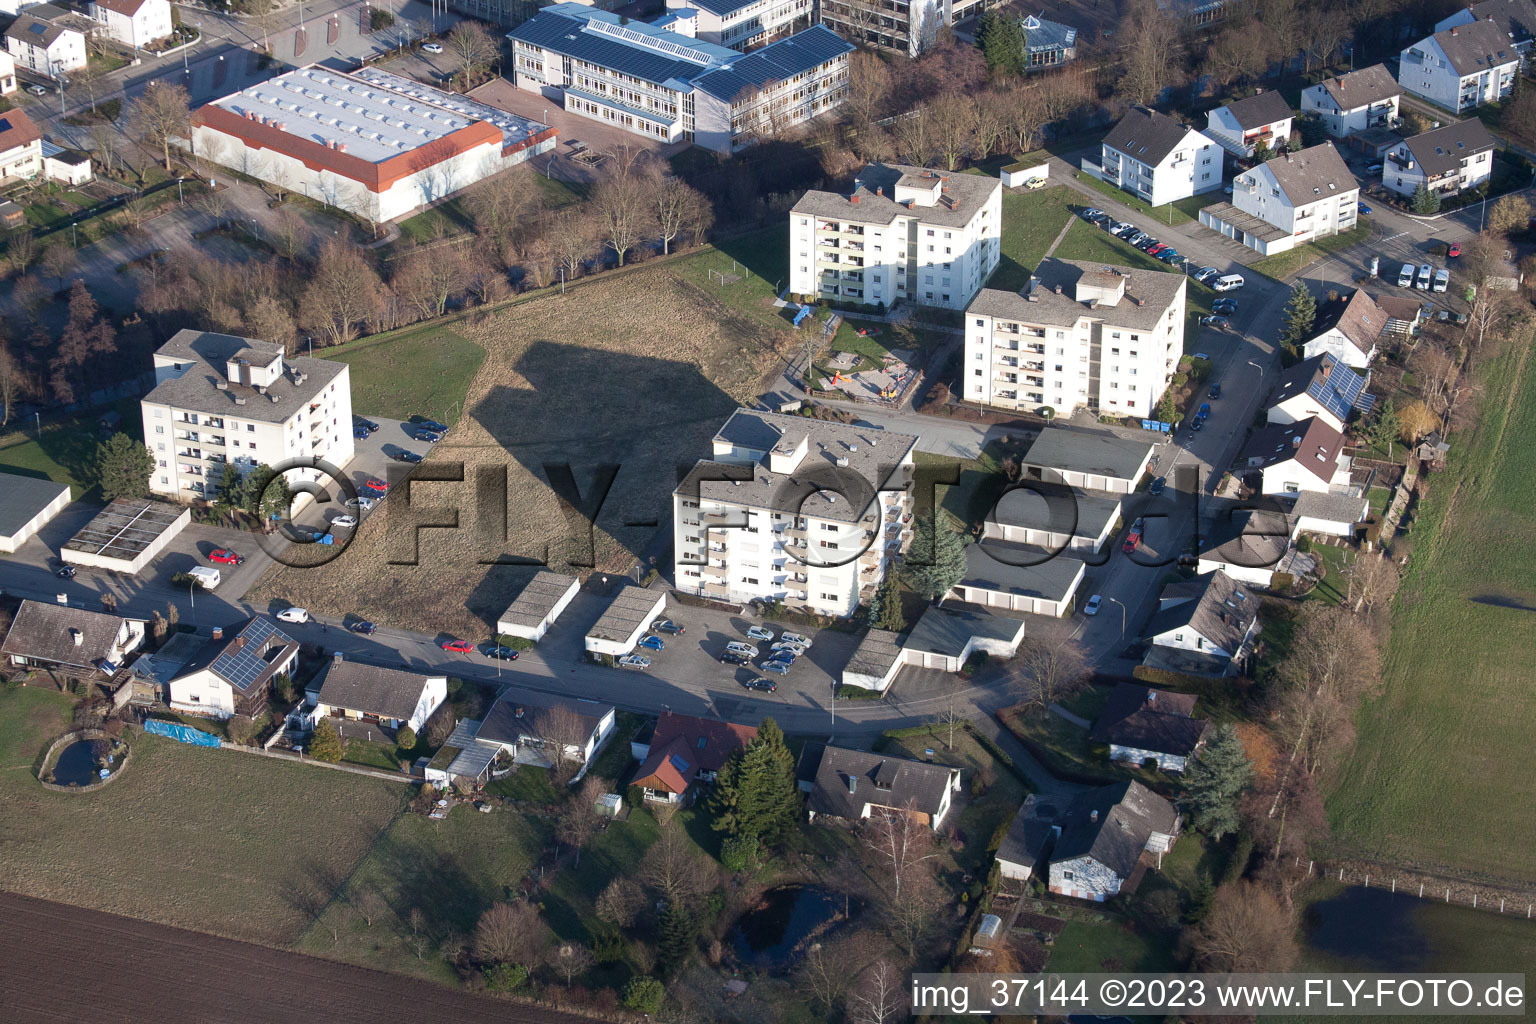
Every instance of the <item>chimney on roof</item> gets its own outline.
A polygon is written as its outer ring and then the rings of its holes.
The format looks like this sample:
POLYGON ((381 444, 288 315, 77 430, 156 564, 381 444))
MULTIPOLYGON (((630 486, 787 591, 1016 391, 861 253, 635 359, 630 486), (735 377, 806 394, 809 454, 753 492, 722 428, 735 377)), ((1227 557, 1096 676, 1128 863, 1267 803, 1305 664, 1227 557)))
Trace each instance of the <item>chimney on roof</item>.
POLYGON ((1154 703, 1157 695, 1155 690, 1148 689, 1147 694, 1147 703, 1154 703))
POLYGON ((223 631, 222 627, 214 627, 212 631, 212 639, 215 641, 220 641, 223 637, 223 631))
POLYGON ((860 201, 860 197, 856 194, 852 194, 849 198, 850 204, 858 204, 860 201))
POLYGON ((74 646, 79 647, 83 645, 83 632, 77 628, 71 627, 69 631, 74 646))
POLYGON ((524 709, 522 706, 518 706, 515 710, 515 717, 521 719, 524 715, 524 709))
POLYGON ((883 197, 883 186, 877 186, 877 196, 883 197))
POLYGON ((1450 31, 1452 36, 1456 36, 1459 34, 1456 27, 1452 27, 1450 31))
POLYGON ((1093 823, 1098 823, 1099 813, 1097 809, 1090 810, 1090 821, 1093 823))
POLYGON ((237 650, 243 649, 246 644, 246 637, 242 635, 235 638, 233 646, 237 650))
POLYGON ((343 662, 344 658, 343 652, 339 651, 333 652, 333 663, 339 663, 343 662))
POLYGON ((1302 437, 1298 435, 1292 437, 1291 443, 1293 448, 1299 448, 1302 442, 1302 437))
POLYGON ((1056 294, 1062 294, 1063 290, 1062 285, 1056 284, 1053 289, 1056 294))

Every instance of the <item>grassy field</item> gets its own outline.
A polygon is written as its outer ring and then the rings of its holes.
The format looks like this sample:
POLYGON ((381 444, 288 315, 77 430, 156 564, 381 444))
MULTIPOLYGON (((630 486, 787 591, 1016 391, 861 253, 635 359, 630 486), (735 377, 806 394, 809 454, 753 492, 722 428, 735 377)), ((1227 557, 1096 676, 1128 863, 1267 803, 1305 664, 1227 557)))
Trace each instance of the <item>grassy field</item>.
MULTIPOLYGON (((1160 207, 1154 207, 1137 197, 1086 172, 1075 172, 1076 180, 1085 183, 1107 197, 1153 218, 1153 223, 1178 225, 1188 223, 1195 219, 1177 203, 1165 204, 1160 207)), ((1222 195, 1219 190, 1212 194, 1212 201, 1216 201, 1222 195)), ((1151 225, 1143 225, 1144 229, 1149 229, 1151 225)))
MULTIPOLYGON (((26 476, 45 477, 58 483, 71 485, 73 500, 93 495, 97 486, 95 459, 99 437, 98 422, 105 408, 78 417, 44 424, 40 438, 30 423, 17 421, 8 434, 0 435, 0 470, 26 476)), ((121 430, 137 440, 143 438, 138 400, 129 399, 111 406, 122 416, 121 430)))
MULTIPOLYGON (((474 225, 461 196, 437 205, 400 222, 402 241, 423 243, 449 236, 473 232, 474 225)), ((574 185, 530 171, 534 177, 546 209, 557 209, 580 200, 585 194, 584 186, 574 185)))
POLYGON ((1357 226, 1351 231, 1310 242, 1283 253, 1263 258, 1250 264, 1251 269, 1280 281, 1296 273, 1308 264, 1333 252, 1348 248, 1368 238, 1371 231, 1370 219, 1362 216, 1358 220, 1357 226))
POLYGON ((252 756, 197 748, 135 733, 132 761, 119 780, 95 794, 63 794, 44 790, 30 773, 39 751, 66 727, 70 700, 61 694, 25 687, 0 692, 0 833, 6 837, 4 858, 0 858, 0 889, 263 943, 286 946, 302 932, 312 904, 330 881, 343 877, 398 814, 409 790, 399 784, 252 756))
MULTIPOLYGON (((486 564, 497 555, 546 560, 553 566, 627 568, 652 539, 677 478, 676 468, 709 453, 709 439, 738 405, 753 398, 803 341, 772 303, 773 273, 784 261, 783 229, 777 228, 678 260, 655 263, 507 308, 480 321, 458 323, 454 332, 487 355, 469 383, 457 429, 428 456, 428 462, 463 462, 466 481, 483 472, 506 475, 507 540, 487 542, 481 530, 424 530, 415 552, 408 531, 388 531, 387 516, 366 519, 345 556, 319 568, 280 568, 263 577, 253 598, 281 598, 329 613, 354 612, 375 622, 424 627, 483 637, 532 571, 526 567, 486 564), (617 474, 592 530, 573 528, 568 509, 548 483, 549 466, 568 465, 582 494, 590 494, 594 466, 617 465, 617 474), (730 280, 733 259, 740 279, 730 280), (724 283, 709 270, 726 272, 724 283)), ((358 409, 372 413, 365 373, 365 384, 353 394, 358 409)), ((444 383, 433 405, 450 407, 452 396, 444 383)), ((413 383, 412 406, 395 411, 419 411, 423 400, 413 383)), ((468 488, 458 491, 460 507, 468 508, 468 488)))
POLYGON ((1339 845, 1363 856, 1425 868, 1479 874, 1526 884, 1536 881, 1536 817, 1513 809, 1529 807, 1529 740, 1536 731, 1536 665, 1531 658, 1536 586, 1536 514, 1529 499, 1536 485, 1536 458, 1528 441, 1536 434, 1536 384, 1528 333, 1488 367, 1479 424, 1457 440, 1447 473, 1436 476, 1416 523, 1412 561, 1395 608, 1390 641, 1382 662, 1382 696, 1367 704, 1359 716, 1357 744, 1327 805, 1339 845))
POLYGON ((326 355, 351 366, 352 406, 359 415, 404 419, 414 415, 427 416, 452 425, 459 416, 468 385, 486 358, 485 350, 452 328, 428 325, 377 339, 367 339, 326 355))
POLYGON ((1021 194, 1006 190, 1003 194, 1001 257, 997 268, 987 282, 987 287, 1006 290, 1020 290, 1028 283, 1029 277, 1069 218, 1073 217, 1072 206, 1082 204, 1079 194, 1064 185, 1021 194))

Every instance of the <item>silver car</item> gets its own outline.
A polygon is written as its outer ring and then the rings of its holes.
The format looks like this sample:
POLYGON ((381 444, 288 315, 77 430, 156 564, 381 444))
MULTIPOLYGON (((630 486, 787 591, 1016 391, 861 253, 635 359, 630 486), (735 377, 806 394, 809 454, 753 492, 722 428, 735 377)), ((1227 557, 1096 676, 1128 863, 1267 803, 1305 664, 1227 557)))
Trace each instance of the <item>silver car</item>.
POLYGON ((740 655, 749 659, 755 659, 759 654, 758 648, 752 645, 740 642, 733 642, 726 644, 726 651, 740 655))

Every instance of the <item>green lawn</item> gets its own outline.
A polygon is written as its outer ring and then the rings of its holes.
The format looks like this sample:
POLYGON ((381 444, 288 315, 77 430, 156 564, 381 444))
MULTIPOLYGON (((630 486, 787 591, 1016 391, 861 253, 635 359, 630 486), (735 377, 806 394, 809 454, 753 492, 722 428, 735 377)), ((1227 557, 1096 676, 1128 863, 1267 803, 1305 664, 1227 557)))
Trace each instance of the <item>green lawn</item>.
POLYGON ((987 282, 987 287, 1006 290, 1020 290, 1028 283, 1029 277, 1067 221, 1073 217, 1072 205, 1080 203, 1077 193, 1063 185, 1024 193, 1007 191, 1003 193, 1001 256, 998 267, 987 282))
POLYGON ((1357 745, 1327 803, 1339 846, 1361 856, 1456 873, 1479 873, 1525 885, 1536 880, 1536 818, 1514 809, 1529 807, 1529 739, 1536 731, 1536 662, 1531 658, 1536 585, 1536 513, 1529 498, 1536 489, 1536 457, 1528 441, 1536 432, 1536 392, 1528 330, 1487 367, 1479 421, 1470 433, 1457 437, 1449 467, 1430 490, 1415 524, 1413 556, 1394 610, 1391 634, 1382 662, 1380 695, 1359 714, 1357 745))
MULTIPOLYGON (((99 418, 108 409, 104 408, 76 417, 44 423, 39 441, 34 423, 16 422, 8 433, 0 437, 0 470, 26 476, 42 477, 71 486, 73 500, 94 496, 97 484, 94 462, 98 443, 99 418)), ((121 431, 136 439, 142 439, 141 420, 138 400, 129 399, 109 407, 122 416, 121 431)))
POLYGON ((1392 496, 1392 490, 1385 487, 1372 487, 1367 494, 1370 514, 1376 516, 1384 516, 1392 496))
POLYGON ((1310 554, 1327 570, 1325 576, 1307 597, 1331 605, 1337 605, 1344 599, 1348 586, 1344 576, 1345 570, 1354 557, 1351 549, 1321 544, 1315 544, 1310 554))
MULTIPOLYGON (((1157 207, 1152 206, 1143 200, 1086 172, 1075 172, 1076 180, 1083 182, 1111 199, 1154 218, 1153 223, 1178 225, 1188 223, 1196 219, 1176 202, 1157 207)), ((1210 203, 1223 198, 1223 193, 1218 190, 1208 194, 1210 203)), ((1149 229, 1151 225, 1143 225, 1144 230, 1149 229)), ((1184 204, 1189 205, 1190 200, 1186 200, 1184 204)))
MULTIPOLYGON (((1059 772, 1111 782, 1122 778, 1122 768, 1109 762, 1107 745, 1090 743, 1087 730, 1055 714, 1041 714, 1036 710, 1014 711, 1010 709, 999 713, 1000 720, 1009 731, 1028 743, 1049 767, 1059 772)), ((1109 687, 1092 687, 1064 705, 1072 712, 1092 721, 1098 717, 1109 695, 1109 687)), ((1134 774, 1145 775, 1138 769, 1134 774)))
POLYGON ((935 503, 972 530, 979 529, 1007 487, 1007 479, 1001 472, 1001 461, 1010 454, 1020 455, 1025 445, 1022 441, 1011 441, 1007 446, 999 439, 988 444, 978 460, 933 454, 919 451, 914 453, 914 461, 921 471, 915 509, 920 513, 928 511, 935 503), (930 492, 924 481, 929 479, 938 480, 930 492))
POLYGON ((1371 230, 1369 217, 1358 217, 1357 226, 1351 231, 1310 242, 1283 253, 1260 259, 1249 265, 1253 270, 1280 281, 1296 273, 1315 260, 1363 241, 1369 237, 1371 230))
POLYGON ((781 224, 716 241, 712 247, 672 265, 673 271, 698 283, 724 301, 743 309, 759 308, 765 299, 771 300, 775 293, 775 284, 781 290, 788 286, 789 253, 788 220, 781 224), (726 284, 709 275, 710 269, 726 275, 726 284))
POLYGON ((1158 972, 1174 970, 1176 964, 1173 946, 1166 941, 1159 941, 1140 934, 1129 923, 1109 918, 1100 921, 1070 920, 1057 938, 1046 966, 1050 971, 1067 973, 1122 972, 1158 972))
POLYGON ((427 325, 353 343, 324 352, 325 357, 345 362, 351 367, 352 407, 361 415, 405 419, 413 415, 427 416, 451 425, 457 420, 468 386, 486 356, 484 350, 447 327, 427 325))

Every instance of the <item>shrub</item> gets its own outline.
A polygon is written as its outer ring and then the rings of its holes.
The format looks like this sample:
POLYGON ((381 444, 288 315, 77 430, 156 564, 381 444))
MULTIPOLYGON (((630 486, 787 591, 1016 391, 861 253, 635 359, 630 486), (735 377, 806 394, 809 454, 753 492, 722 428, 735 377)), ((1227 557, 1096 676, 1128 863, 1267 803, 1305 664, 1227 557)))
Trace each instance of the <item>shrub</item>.
POLYGON ((744 835, 729 837, 723 841, 721 851, 721 863, 728 871, 737 872, 746 870, 755 863, 758 843, 756 837, 744 835))
POLYGON ((397 730, 396 737, 397 746, 403 750, 410 750, 414 748, 417 741, 417 737, 415 731, 408 725, 404 725, 397 730))
POLYGON ((290 703, 294 697, 294 686, 291 676, 287 673, 280 673, 274 677, 273 682, 274 690, 280 700, 284 703, 290 703))
POLYGON ((1305 553, 1309 553, 1313 547, 1313 541, 1308 535, 1303 535, 1296 540, 1296 548, 1298 552, 1305 553))
POLYGON ((1294 587, 1295 579, 1292 574, 1278 572, 1273 574, 1271 582, 1271 589, 1277 593, 1287 593, 1294 587))
POLYGON ((245 745, 249 744, 256 732, 256 724, 250 716, 242 715, 235 715, 226 722, 226 732, 229 739, 236 744, 245 745))
POLYGON ((483 971, 488 991, 500 993, 513 992, 528 982, 528 971, 523 965, 501 963, 486 967, 483 971))
POLYGON ((623 1005, 631 1010, 653 1016, 659 1011, 665 994, 661 982, 654 978, 641 976, 633 978, 626 986, 622 998, 623 1005))

